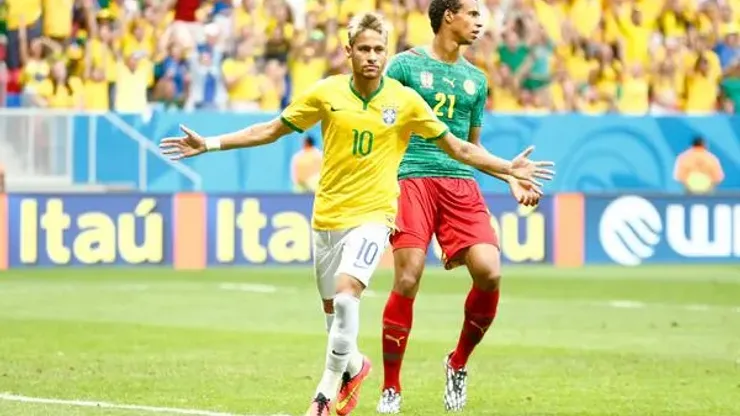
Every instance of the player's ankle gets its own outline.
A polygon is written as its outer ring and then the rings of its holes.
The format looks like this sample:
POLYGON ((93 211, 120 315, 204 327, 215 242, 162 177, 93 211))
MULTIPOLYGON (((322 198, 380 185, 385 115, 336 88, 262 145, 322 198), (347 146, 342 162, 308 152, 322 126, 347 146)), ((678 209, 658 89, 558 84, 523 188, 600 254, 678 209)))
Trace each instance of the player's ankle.
POLYGON ((382 389, 382 391, 392 390, 399 394, 400 394, 401 390, 400 384, 398 383, 388 383, 390 384, 385 384, 382 389))
POLYGON ((467 360, 462 357, 461 357, 455 352, 453 352, 450 356, 449 361, 448 359, 448 364, 453 370, 458 371, 462 369, 464 369, 467 364, 467 360))

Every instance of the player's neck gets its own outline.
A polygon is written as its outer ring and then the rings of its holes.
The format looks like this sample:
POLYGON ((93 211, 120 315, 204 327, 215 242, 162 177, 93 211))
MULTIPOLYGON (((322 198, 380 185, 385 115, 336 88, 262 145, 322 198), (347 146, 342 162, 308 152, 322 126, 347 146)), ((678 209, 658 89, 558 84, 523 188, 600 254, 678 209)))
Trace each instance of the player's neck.
POLYGON ((460 56, 460 45, 454 41, 441 35, 438 35, 434 37, 432 44, 431 51, 433 58, 448 63, 453 63, 457 62, 460 56))
POLYGON ((366 78, 361 76, 352 76, 352 85, 356 92, 363 98, 367 100, 375 94, 380 86, 382 78, 382 76, 377 78, 371 79, 366 78))

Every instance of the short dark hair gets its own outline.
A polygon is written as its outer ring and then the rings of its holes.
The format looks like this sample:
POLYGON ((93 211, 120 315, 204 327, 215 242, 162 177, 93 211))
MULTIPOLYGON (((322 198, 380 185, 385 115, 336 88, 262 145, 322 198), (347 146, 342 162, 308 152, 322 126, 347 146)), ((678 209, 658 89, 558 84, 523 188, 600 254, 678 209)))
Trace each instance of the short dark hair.
POLYGON ((441 27, 445 12, 449 10, 453 13, 457 13, 462 8, 462 4, 461 0, 432 0, 430 5, 428 14, 429 16, 431 26, 434 34, 438 33, 441 27))
POLYGON ((700 136, 696 136, 692 141, 692 146, 695 147, 704 147, 705 145, 705 140, 700 136))
POLYGON ((304 141, 304 145, 311 147, 313 147, 315 146, 315 142, 314 138, 310 136, 306 136, 304 141))

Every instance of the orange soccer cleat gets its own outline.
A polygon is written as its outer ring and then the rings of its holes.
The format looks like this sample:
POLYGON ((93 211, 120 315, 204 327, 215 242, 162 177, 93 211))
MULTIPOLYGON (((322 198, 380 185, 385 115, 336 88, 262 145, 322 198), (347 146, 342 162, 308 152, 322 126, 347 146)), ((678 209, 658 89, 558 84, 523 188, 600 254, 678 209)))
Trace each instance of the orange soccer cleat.
POLYGON ((336 413, 341 416, 345 416, 351 413, 357 405, 359 401, 359 395, 361 386, 364 381, 371 372, 371 362, 367 357, 363 357, 363 364, 359 373, 351 379, 347 373, 345 373, 338 395, 336 403, 336 413))

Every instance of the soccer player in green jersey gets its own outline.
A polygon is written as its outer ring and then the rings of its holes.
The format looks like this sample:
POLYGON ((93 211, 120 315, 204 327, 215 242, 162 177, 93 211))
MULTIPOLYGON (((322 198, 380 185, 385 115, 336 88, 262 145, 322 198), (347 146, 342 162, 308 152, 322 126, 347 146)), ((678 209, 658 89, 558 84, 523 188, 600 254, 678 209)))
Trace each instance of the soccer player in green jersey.
MULTIPOLYGON (((457 347, 445 357, 446 383, 443 399, 447 411, 460 411, 465 406, 467 393, 467 361, 475 347, 479 343, 495 317, 499 300, 499 284, 501 277, 500 252, 497 237, 490 224, 490 214, 473 175, 473 169, 452 159, 434 145, 413 136, 399 169, 400 194, 397 219, 399 231, 390 238, 394 249, 395 271, 394 286, 384 309, 382 339, 384 366, 384 384, 377 412, 387 414, 400 412, 401 398, 400 369, 413 321, 413 306, 424 267, 427 249, 434 233, 442 249, 444 266, 449 269, 465 264, 474 281, 465 303, 464 320, 457 347)), ((435 34, 432 46, 415 48, 395 56, 386 74, 418 92, 427 102, 440 120, 447 124, 453 134, 479 146, 482 119, 488 92, 486 75, 463 58, 459 47, 471 44, 482 29, 476 0, 432 0, 429 9, 430 24, 435 34)), ((508 182, 515 197, 524 205, 535 205, 543 193, 540 189, 504 175, 497 175, 500 179, 508 182)))

